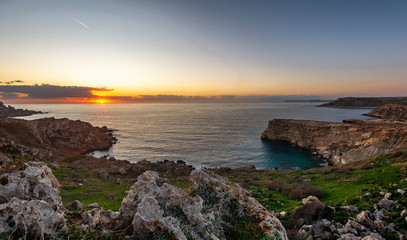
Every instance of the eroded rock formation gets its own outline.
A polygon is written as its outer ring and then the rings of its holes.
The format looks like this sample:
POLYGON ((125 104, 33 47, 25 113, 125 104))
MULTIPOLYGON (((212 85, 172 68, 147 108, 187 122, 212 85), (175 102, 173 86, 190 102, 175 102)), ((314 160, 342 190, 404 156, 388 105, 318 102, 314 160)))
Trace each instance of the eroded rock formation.
POLYGON ((65 210, 62 204, 59 192, 59 183, 48 167, 44 163, 36 162, 26 164, 26 168, 23 170, 6 173, 1 174, 0 195, 0 235, 18 233, 25 235, 34 235, 40 237, 47 235, 53 236, 60 231, 65 228, 65 220, 63 214, 65 210))
POLYGON ((203 170, 191 172, 191 194, 189 195, 182 190, 167 183, 155 172, 151 171, 147 171, 138 177, 137 181, 131 188, 126 198, 125 197, 120 208, 120 218, 122 222, 126 222, 130 218, 134 234, 140 237, 146 237, 158 231, 164 231, 171 232, 178 239, 185 239, 189 236, 195 239, 222 239, 226 238, 231 224, 236 221, 245 214, 252 216, 259 224, 259 228, 263 231, 266 236, 277 236, 283 239, 287 239, 286 233, 284 228, 279 221, 254 199, 249 196, 248 192, 236 184, 234 184, 214 174, 203 170))
POLYGON ((406 105, 394 104, 387 104, 376 108, 368 113, 363 115, 376 117, 384 119, 395 119, 402 120, 407 119, 407 107, 406 105))
POLYGON ((407 125, 402 123, 398 123, 370 120, 359 120, 347 121, 347 123, 340 123, 324 122, 304 120, 280 119, 269 120, 267 128, 262 134, 261 139, 281 142, 287 142, 300 147, 314 151, 320 156, 334 164, 343 164, 392 151, 398 148, 407 147, 407 125))
POLYGON ((43 118, 44 119, 32 120, 31 121, 16 119, 0 119, 0 150, 2 147, 5 151, 25 156, 31 156, 32 160, 39 159, 47 159, 56 155, 69 155, 82 154, 97 150, 105 150, 112 146, 116 139, 106 127, 95 127, 88 123, 79 120, 75 121, 67 119, 43 118))

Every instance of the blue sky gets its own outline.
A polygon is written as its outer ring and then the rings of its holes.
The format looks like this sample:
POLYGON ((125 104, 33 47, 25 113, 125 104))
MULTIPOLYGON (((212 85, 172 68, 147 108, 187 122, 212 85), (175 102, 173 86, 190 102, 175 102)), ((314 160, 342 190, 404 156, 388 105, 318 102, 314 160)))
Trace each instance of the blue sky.
POLYGON ((200 95, 204 96, 228 94, 239 95, 271 95, 304 94, 346 96, 393 96, 404 95, 407 88, 407 1, 349 1, 305 0, 291 1, 179 1, 76 1, 44 0, 35 1, 1 0, 0 5, 0 66, 0 82, 22 80, 24 85, 45 84, 115 89, 107 94, 132 96, 153 94, 200 95))

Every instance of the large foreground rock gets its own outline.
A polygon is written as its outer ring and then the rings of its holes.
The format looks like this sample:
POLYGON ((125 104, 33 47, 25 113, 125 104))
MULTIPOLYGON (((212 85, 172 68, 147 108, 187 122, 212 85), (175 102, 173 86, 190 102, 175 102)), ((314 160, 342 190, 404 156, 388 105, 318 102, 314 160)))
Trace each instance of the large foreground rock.
POLYGON ((31 200, 29 201, 16 198, 12 198, 8 203, 0 204, 0 235, 5 234, 19 233, 24 235, 27 234, 32 237, 33 235, 38 237, 38 239, 42 239, 46 235, 53 237, 59 232, 65 228, 66 226, 65 220, 63 214, 55 211, 48 203, 42 200, 31 200))
POLYGON ((208 222, 201 213, 202 205, 202 200, 199 196, 193 197, 188 196, 184 191, 165 182, 165 180, 159 177, 157 172, 147 171, 137 178, 137 182, 130 188, 128 195, 124 198, 120 208, 120 219, 127 222, 127 219, 132 219, 132 223, 134 234, 146 237, 151 233, 163 229, 167 229, 175 234, 177 239, 187 239, 184 232, 181 227, 188 229, 188 233, 196 237, 202 235, 206 238, 211 236, 205 229, 208 222))
POLYGON ((228 181, 215 174, 203 170, 192 172, 190 177, 191 181, 191 196, 182 190, 167 183, 154 171, 147 171, 138 177, 137 181, 131 188, 128 194, 124 199, 120 208, 120 217, 122 224, 130 221, 133 229, 133 234, 140 238, 147 237, 157 232, 166 233, 172 233, 176 239, 186 239, 190 237, 197 239, 226 239, 231 224, 245 214, 249 214, 258 221, 259 227, 266 236, 277 236, 282 239, 287 239, 285 230, 277 218, 270 214, 264 207, 251 197, 248 192, 239 186, 228 181))
MULTIPOLYGON (((191 191, 202 192, 206 187, 210 192, 215 193, 215 196, 210 196, 210 199, 214 197, 218 198, 218 212, 222 213, 222 209, 227 209, 229 201, 237 200, 241 212, 247 209, 247 213, 256 219, 260 228, 266 236, 277 236, 282 239, 288 239, 286 233, 285 229, 278 219, 269 212, 256 200, 250 196, 249 192, 236 183, 233 183, 209 171, 201 170, 203 171, 193 171, 190 176, 191 186, 191 191)), ((204 191, 203 192, 207 197, 210 193, 204 191)))
POLYGON ((48 235, 52 237, 60 231, 65 228, 66 224, 63 216, 64 210, 59 193, 59 183, 48 167, 43 163, 33 162, 27 164, 24 170, 1 174, 0 195, 0 235, 6 236, 15 234, 18 236, 24 235, 41 237, 48 235))
POLYGON ((39 162, 31 162, 26 164, 26 168, 22 171, 17 171, 10 173, 5 173, 0 176, 1 181, 0 188, 0 203, 6 203, 14 197, 24 200, 31 200, 33 199, 42 200, 48 203, 55 211, 59 211, 63 209, 61 198, 59 194, 60 184, 45 163, 39 162))
POLYGON ((280 142, 287 142, 294 145, 314 151, 320 156, 334 164, 344 164, 377 155, 389 152, 399 148, 407 146, 407 124, 386 122, 382 120, 378 121, 372 120, 361 120, 349 121, 346 123, 338 123, 303 120, 281 119, 275 119, 268 122, 267 128, 262 134, 261 139, 280 142))

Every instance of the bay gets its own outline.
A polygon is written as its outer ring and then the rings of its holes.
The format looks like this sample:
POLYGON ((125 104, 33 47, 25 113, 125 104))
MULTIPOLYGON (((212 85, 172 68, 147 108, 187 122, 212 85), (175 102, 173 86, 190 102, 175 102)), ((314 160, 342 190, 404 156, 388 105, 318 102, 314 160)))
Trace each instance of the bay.
POLYGON ((367 113, 370 109, 348 109, 315 107, 316 103, 119 103, 115 104, 12 104, 17 108, 37 110, 49 113, 24 117, 24 119, 33 119, 45 117, 66 118, 85 121, 97 126, 106 126, 114 131, 114 135, 118 138, 118 142, 108 151, 96 152, 94 156, 101 156, 108 155, 116 158, 135 162, 145 159, 150 161, 173 160, 182 160, 196 167, 202 166, 209 167, 239 167, 254 164, 257 168, 306 169, 322 166, 324 162, 315 158, 307 151, 285 144, 273 143, 261 141, 260 136, 266 127, 269 120, 276 118, 301 119, 336 122, 340 122, 344 119, 367 119, 362 114, 367 113))

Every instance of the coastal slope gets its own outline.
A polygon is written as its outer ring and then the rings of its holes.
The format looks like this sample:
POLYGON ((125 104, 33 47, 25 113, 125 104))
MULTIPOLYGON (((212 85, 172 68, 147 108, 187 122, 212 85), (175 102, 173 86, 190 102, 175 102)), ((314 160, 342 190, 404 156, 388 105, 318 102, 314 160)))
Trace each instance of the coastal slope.
POLYGON ((407 125, 402 123, 387 121, 358 120, 348 121, 344 123, 337 123, 303 120, 281 119, 269 120, 266 130, 262 134, 261 139, 279 142, 287 142, 300 147, 314 151, 319 156, 327 160, 334 165, 343 164, 363 159, 407 147, 407 125))
POLYGON ((343 98, 339 98, 335 101, 320 105, 318 106, 322 107, 326 107, 347 108, 373 108, 388 104, 396 104, 407 105, 407 97, 353 97, 347 97, 343 98))
POLYGON ((407 107, 406 105, 394 104, 387 104, 382 106, 381 106, 374 109, 368 113, 363 115, 370 116, 385 119, 395 119, 402 120, 407 119, 407 107))

